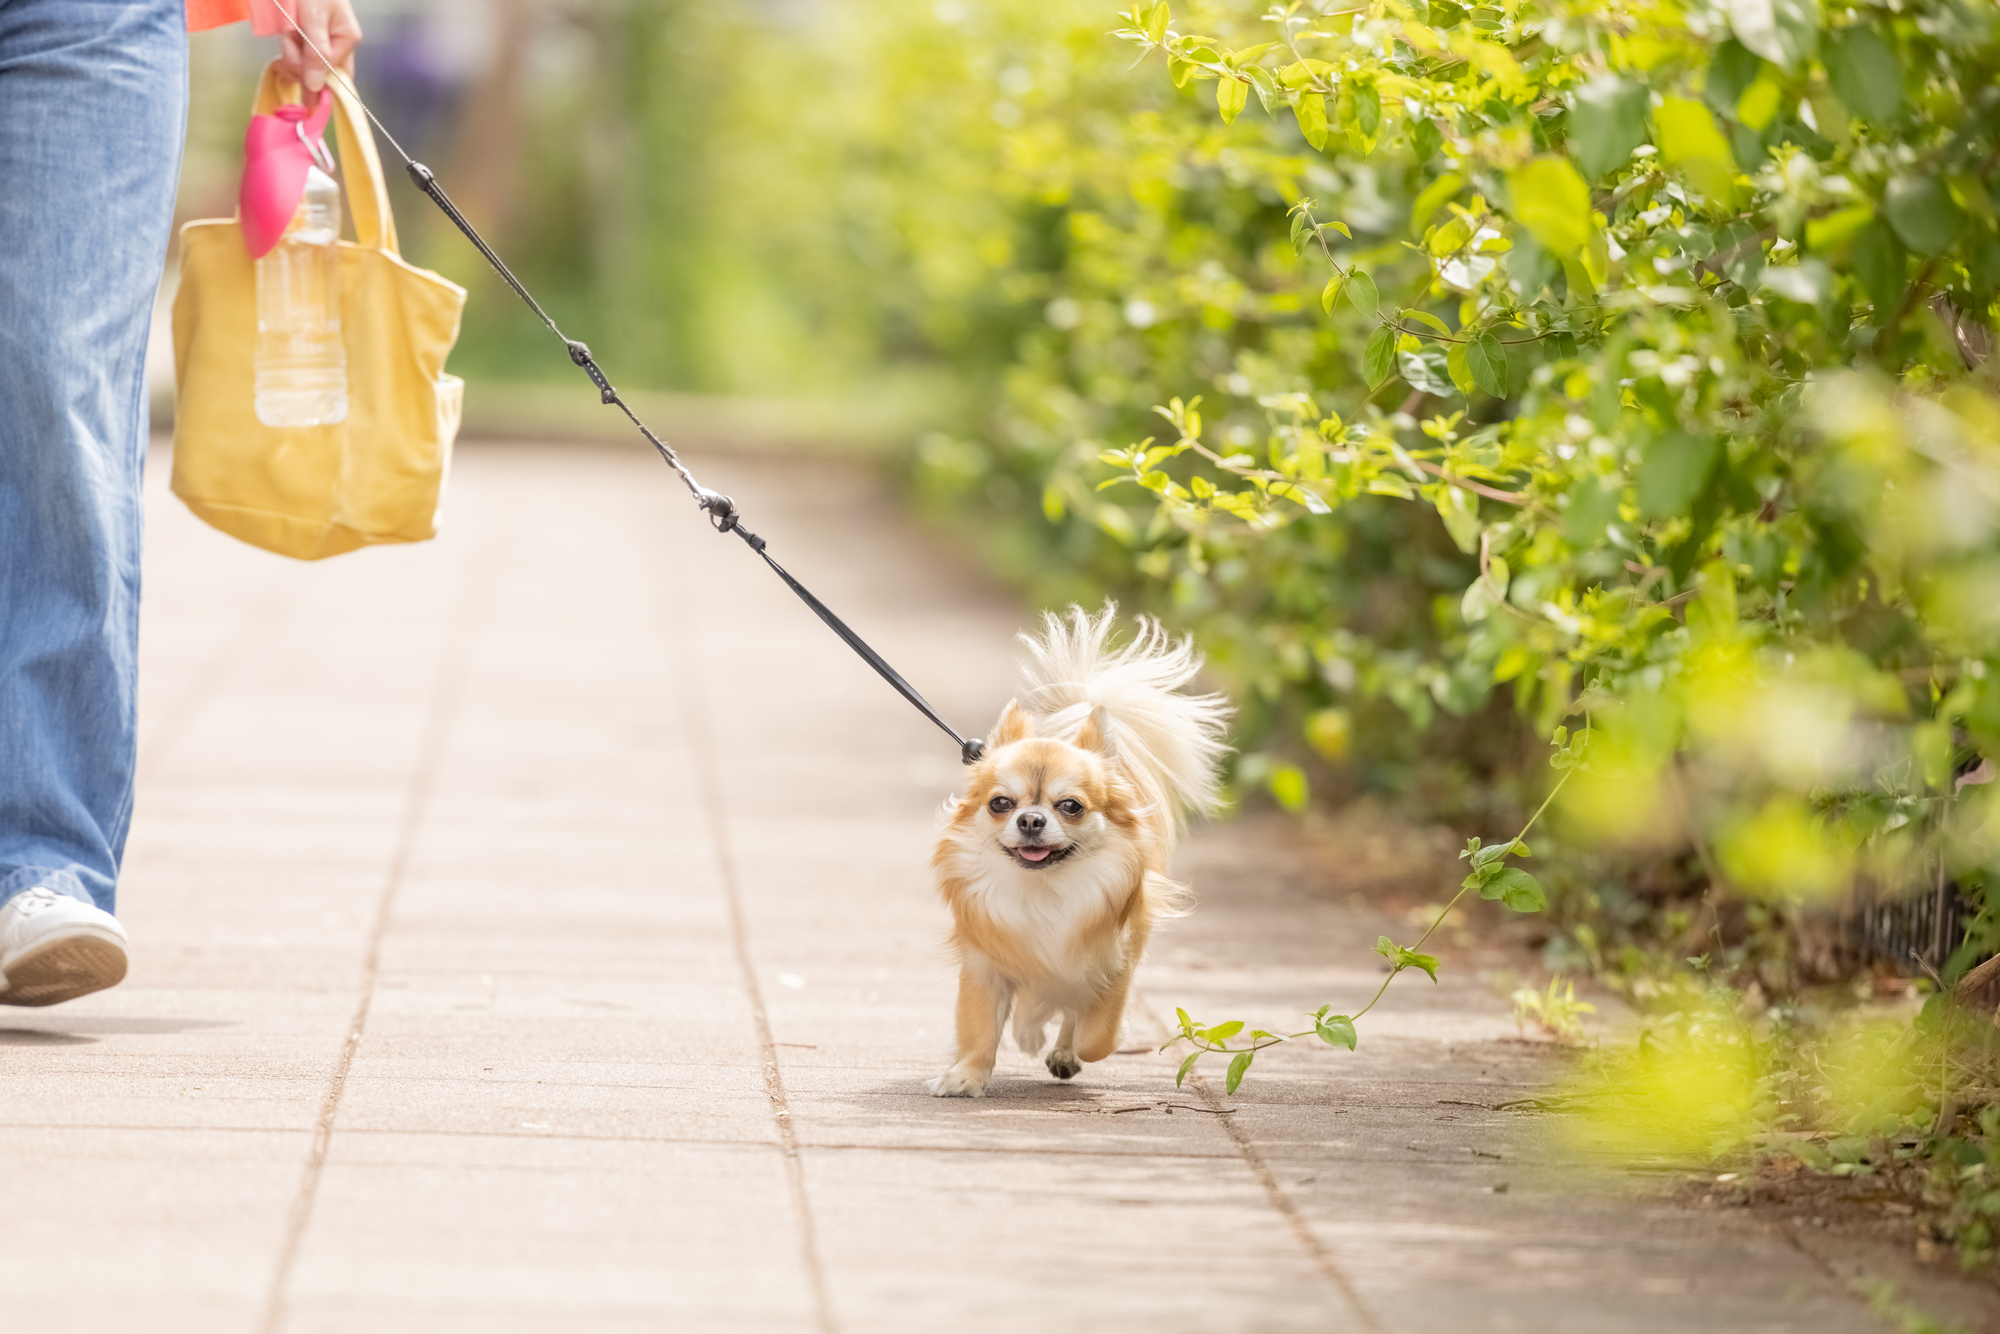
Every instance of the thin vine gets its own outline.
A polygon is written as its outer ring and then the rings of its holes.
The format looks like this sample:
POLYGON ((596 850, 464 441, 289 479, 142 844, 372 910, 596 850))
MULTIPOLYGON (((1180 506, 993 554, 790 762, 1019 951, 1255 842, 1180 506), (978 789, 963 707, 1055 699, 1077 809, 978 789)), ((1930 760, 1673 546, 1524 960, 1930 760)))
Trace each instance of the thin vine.
POLYGON ((1195 1046, 1182 1062, 1175 1078, 1178 1089, 1206 1054, 1228 1055, 1226 1091, 1234 1094, 1260 1051, 1284 1042, 1316 1036, 1329 1045, 1355 1050, 1358 1043, 1357 1023, 1378 1004, 1397 975, 1409 968, 1418 968, 1436 982, 1439 959, 1419 951, 1466 895, 1476 889, 1483 899, 1497 900, 1516 912, 1540 911, 1546 907, 1546 893, 1534 876, 1519 867, 1505 864, 1508 856, 1530 857, 1526 837, 1582 762, 1589 738, 1589 724, 1572 739, 1566 728, 1557 727, 1553 743, 1557 748, 1549 763, 1563 773, 1518 833, 1506 842, 1483 846, 1479 837, 1470 838, 1459 858, 1470 862, 1470 871, 1457 892, 1413 945, 1405 947, 1382 935, 1374 948, 1389 962, 1389 972, 1369 1001, 1352 1015, 1332 1013, 1331 1004, 1309 1014, 1313 1027, 1287 1035, 1254 1028, 1247 1033, 1245 1045, 1231 1046, 1229 1040, 1244 1032, 1244 1020, 1231 1020, 1211 1026, 1198 1023, 1183 1009, 1175 1010, 1180 1031, 1159 1049, 1162 1053, 1185 1041, 1195 1046))

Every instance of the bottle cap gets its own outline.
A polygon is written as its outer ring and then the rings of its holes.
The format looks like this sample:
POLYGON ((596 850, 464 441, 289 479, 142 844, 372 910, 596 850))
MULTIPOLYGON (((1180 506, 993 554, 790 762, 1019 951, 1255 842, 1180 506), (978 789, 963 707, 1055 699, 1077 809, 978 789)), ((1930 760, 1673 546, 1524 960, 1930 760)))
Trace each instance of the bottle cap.
POLYGON ((325 152, 322 137, 333 106, 331 90, 322 88, 315 109, 295 104, 280 105, 269 115, 253 115, 246 130, 244 171, 239 192, 239 217, 246 248, 253 259, 262 258, 283 235, 302 199, 309 169, 325 152))

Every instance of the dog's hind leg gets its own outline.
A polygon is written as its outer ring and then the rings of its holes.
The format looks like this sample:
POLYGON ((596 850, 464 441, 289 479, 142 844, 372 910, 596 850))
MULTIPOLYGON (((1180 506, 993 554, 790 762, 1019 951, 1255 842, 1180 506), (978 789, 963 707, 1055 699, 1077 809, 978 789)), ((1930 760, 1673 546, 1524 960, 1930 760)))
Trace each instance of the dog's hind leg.
POLYGON ((1065 1011, 1057 1039, 1045 1062, 1048 1069, 1057 1079, 1068 1080, 1081 1071, 1082 1065, 1075 1048, 1075 1040, 1078 1024, 1077 1015, 1065 1011))
POLYGON ((1024 996, 1017 995, 1014 1006, 1013 1037, 1019 1049, 1030 1056, 1039 1055, 1045 1045, 1047 1024, 1054 1014, 1053 1008, 1024 996))
POLYGON ((1129 970, 1117 978, 1083 1013, 1075 1055, 1084 1063, 1102 1061, 1116 1049, 1121 1034, 1130 976, 1129 970))

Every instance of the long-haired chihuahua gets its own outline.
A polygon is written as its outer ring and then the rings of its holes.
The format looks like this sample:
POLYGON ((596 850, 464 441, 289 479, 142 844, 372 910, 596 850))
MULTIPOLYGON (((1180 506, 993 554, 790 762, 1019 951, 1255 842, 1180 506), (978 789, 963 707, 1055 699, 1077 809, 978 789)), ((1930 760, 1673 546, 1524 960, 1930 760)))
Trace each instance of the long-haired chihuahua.
POLYGON ((926 1086, 937 1096, 982 1096, 994 1070, 1000 1036, 1012 1012, 1015 1042, 1030 1055, 1041 1053, 1052 1018, 1061 1024, 1045 1066, 1065 1081, 1118 1045, 1130 981, 1156 920, 1182 912, 1187 892, 1164 875, 1187 812, 1213 808, 1229 708, 1221 696, 1182 693, 1202 665, 1188 640, 1173 640, 1158 623, 1141 617, 1137 638, 1120 650, 1107 646, 1116 608, 1110 604, 1095 618, 1073 606, 1067 615, 1046 614, 1041 637, 1020 636, 1029 651, 1025 694, 1006 705, 963 791, 940 811, 944 832, 932 859, 937 885, 954 918, 951 942, 960 964, 956 1061, 926 1086))

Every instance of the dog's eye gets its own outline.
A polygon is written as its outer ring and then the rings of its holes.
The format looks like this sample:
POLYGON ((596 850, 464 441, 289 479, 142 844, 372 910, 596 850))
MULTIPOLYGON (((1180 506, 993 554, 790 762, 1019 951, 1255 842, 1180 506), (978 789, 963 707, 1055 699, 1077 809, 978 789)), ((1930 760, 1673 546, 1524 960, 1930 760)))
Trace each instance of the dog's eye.
POLYGON ((1003 814, 1014 809, 1016 804, 1011 798, 1004 796, 995 796, 988 804, 989 810, 995 814, 1003 814))
POLYGON ((1084 807, 1082 803, 1074 798, 1060 800, 1056 805, 1056 809, 1064 815, 1073 818, 1080 816, 1084 813, 1084 807))

